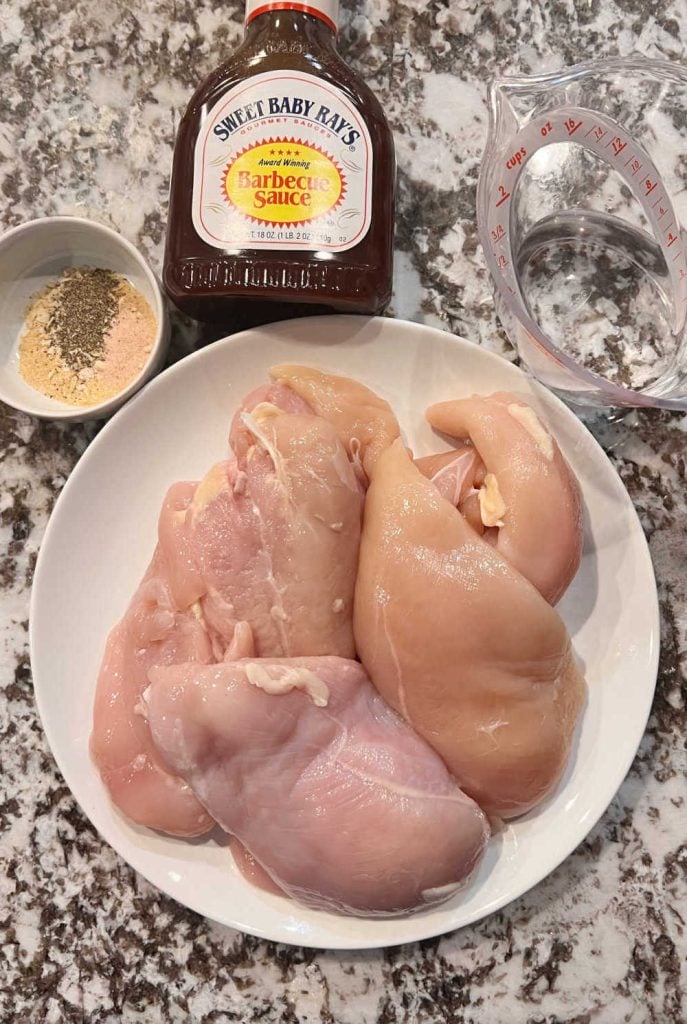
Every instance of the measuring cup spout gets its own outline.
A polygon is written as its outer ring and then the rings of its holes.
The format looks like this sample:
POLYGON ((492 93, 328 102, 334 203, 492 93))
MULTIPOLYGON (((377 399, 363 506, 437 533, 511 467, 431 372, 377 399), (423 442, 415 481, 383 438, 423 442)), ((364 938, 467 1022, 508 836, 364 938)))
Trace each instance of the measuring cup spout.
POLYGON ((515 108, 510 101, 508 84, 507 80, 496 80, 489 84, 487 94, 489 113, 488 141, 497 141, 518 129, 519 123, 515 108))

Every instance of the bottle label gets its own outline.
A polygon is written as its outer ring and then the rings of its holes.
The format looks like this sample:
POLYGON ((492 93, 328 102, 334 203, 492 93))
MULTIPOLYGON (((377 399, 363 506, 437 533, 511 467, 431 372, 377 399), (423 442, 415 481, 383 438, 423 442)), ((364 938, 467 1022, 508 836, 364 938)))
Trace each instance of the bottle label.
POLYGON ((344 251, 357 245, 367 234, 371 221, 372 143, 363 117, 338 88, 304 72, 282 71, 259 74, 228 91, 205 117, 195 145, 192 213, 195 230, 205 243, 223 250, 236 248, 344 251))
POLYGON ((264 13, 277 10, 294 10, 320 18, 335 32, 337 32, 339 0, 304 0, 304 2, 297 2, 297 0, 246 0, 246 16, 245 20, 247 24, 254 18, 264 13))

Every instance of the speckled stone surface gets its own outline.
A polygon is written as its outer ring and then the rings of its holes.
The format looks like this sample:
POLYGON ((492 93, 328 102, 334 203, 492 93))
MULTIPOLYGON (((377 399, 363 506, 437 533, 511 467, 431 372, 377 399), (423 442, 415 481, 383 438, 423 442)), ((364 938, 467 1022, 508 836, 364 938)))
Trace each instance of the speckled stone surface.
MULTIPOLYGON (((684 970, 687 947, 687 815, 684 804, 686 755, 687 514, 685 496, 687 418, 663 413, 633 413, 593 426, 632 496, 647 533, 658 579, 664 627, 658 691, 649 728, 627 779, 607 813, 578 850, 545 882, 502 912, 475 926, 419 945, 363 954, 318 952, 275 946, 208 923, 152 889, 104 845, 78 810, 52 760, 35 711, 28 656, 27 615, 33 566, 52 502, 96 428, 41 425, 0 405, 0 737, 0 1022, 72 1022, 255 1022, 535 1024, 677 1024, 687 1019, 684 970)), ((400 188, 394 313, 461 333, 513 358, 496 320, 475 226, 475 188, 486 126, 485 79, 496 72, 551 69, 593 55, 631 53, 686 60, 687 12, 683 1, 609 0, 531 2, 460 0, 348 0, 343 18, 343 47, 383 100, 396 132, 400 188)), ((160 266, 171 149, 179 114, 197 81, 226 55, 241 36, 241 0, 109 0, 3 0, 0 11, 0 212, 5 227, 44 214, 71 213, 97 217, 121 231, 160 266)), ((175 355, 198 343, 195 327, 176 321, 175 355)))

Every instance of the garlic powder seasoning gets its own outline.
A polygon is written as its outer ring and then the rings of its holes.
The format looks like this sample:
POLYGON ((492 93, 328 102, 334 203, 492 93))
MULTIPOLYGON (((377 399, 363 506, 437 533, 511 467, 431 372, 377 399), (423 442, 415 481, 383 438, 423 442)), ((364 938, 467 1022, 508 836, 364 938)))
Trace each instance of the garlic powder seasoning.
POLYGON ((110 270, 96 267, 70 267, 55 281, 34 297, 27 311, 19 348, 19 371, 27 383, 48 397, 75 406, 96 405, 120 393, 142 370, 153 346, 157 327, 154 315, 146 299, 122 276, 110 270))

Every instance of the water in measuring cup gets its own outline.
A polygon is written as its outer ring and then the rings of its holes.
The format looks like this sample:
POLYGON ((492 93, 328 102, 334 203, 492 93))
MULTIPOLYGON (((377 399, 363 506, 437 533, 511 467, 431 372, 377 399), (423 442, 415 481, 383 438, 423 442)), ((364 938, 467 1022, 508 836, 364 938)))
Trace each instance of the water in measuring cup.
POLYGON ((515 214, 517 225, 513 256, 517 279, 528 312, 555 344, 582 365, 614 383, 637 390, 649 387, 668 367, 675 351, 672 287, 664 253, 654 237, 642 211, 622 181, 608 167, 577 147, 555 147, 553 151, 537 153, 520 183, 515 214))

